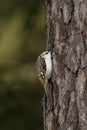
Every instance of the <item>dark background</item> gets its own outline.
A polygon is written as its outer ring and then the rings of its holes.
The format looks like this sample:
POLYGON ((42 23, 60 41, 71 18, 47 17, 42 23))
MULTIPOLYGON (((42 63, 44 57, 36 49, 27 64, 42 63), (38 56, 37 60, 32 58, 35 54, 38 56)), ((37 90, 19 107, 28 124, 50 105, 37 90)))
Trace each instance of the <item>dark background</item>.
POLYGON ((10 0, 1 0, 0 3, 0 130, 41 130, 43 129, 43 125, 42 104, 43 90, 37 76, 36 72, 36 68, 35 64, 37 56, 43 51, 45 50, 46 40, 46 9, 45 2, 42 0, 10 0))

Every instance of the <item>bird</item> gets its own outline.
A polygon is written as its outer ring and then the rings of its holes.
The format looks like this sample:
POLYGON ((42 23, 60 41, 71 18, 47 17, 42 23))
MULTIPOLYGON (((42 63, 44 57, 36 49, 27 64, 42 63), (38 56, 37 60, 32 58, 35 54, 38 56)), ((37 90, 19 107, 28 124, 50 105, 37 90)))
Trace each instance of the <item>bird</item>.
POLYGON ((37 73, 40 81, 44 87, 45 92, 47 93, 47 88, 48 80, 51 78, 52 74, 52 64, 51 51, 46 51, 42 53, 38 56, 36 63, 37 73))

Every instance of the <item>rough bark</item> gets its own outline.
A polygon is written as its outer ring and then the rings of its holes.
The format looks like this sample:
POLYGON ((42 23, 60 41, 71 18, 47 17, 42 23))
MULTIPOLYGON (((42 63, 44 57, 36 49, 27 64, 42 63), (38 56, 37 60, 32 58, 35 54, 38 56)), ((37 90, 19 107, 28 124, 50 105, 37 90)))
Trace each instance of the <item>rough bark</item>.
POLYGON ((45 105, 44 116, 45 114, 44 121, 45 121, 44 126, 44 130, 87 130, 87 0, 47 0, 47 50, 51 50, 52 52, 53 72, 51 80, 49 81, 48 92, 45 102, 46 106, 45 105))

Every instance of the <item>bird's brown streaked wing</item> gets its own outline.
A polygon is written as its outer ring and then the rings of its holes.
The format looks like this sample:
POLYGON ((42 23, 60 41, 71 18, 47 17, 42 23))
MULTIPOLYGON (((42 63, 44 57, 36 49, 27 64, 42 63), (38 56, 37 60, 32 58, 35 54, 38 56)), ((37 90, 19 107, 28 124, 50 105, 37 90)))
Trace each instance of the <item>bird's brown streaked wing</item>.
POLYGON ((39 77, 39 81, 40 80, 43 85, 44 83, 46 70, 46 64, 44 59, 40 56, 39 56, 36 62, 37 72, 39 77))

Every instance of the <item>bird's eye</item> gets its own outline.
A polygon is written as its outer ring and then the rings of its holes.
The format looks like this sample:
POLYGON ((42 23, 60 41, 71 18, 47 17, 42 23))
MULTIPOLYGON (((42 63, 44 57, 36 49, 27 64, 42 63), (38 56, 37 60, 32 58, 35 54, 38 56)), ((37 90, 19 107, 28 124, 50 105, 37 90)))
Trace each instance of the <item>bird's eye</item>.
POLYGON ((44 53, 47 54, 48 54, 48 52, 44 53))

